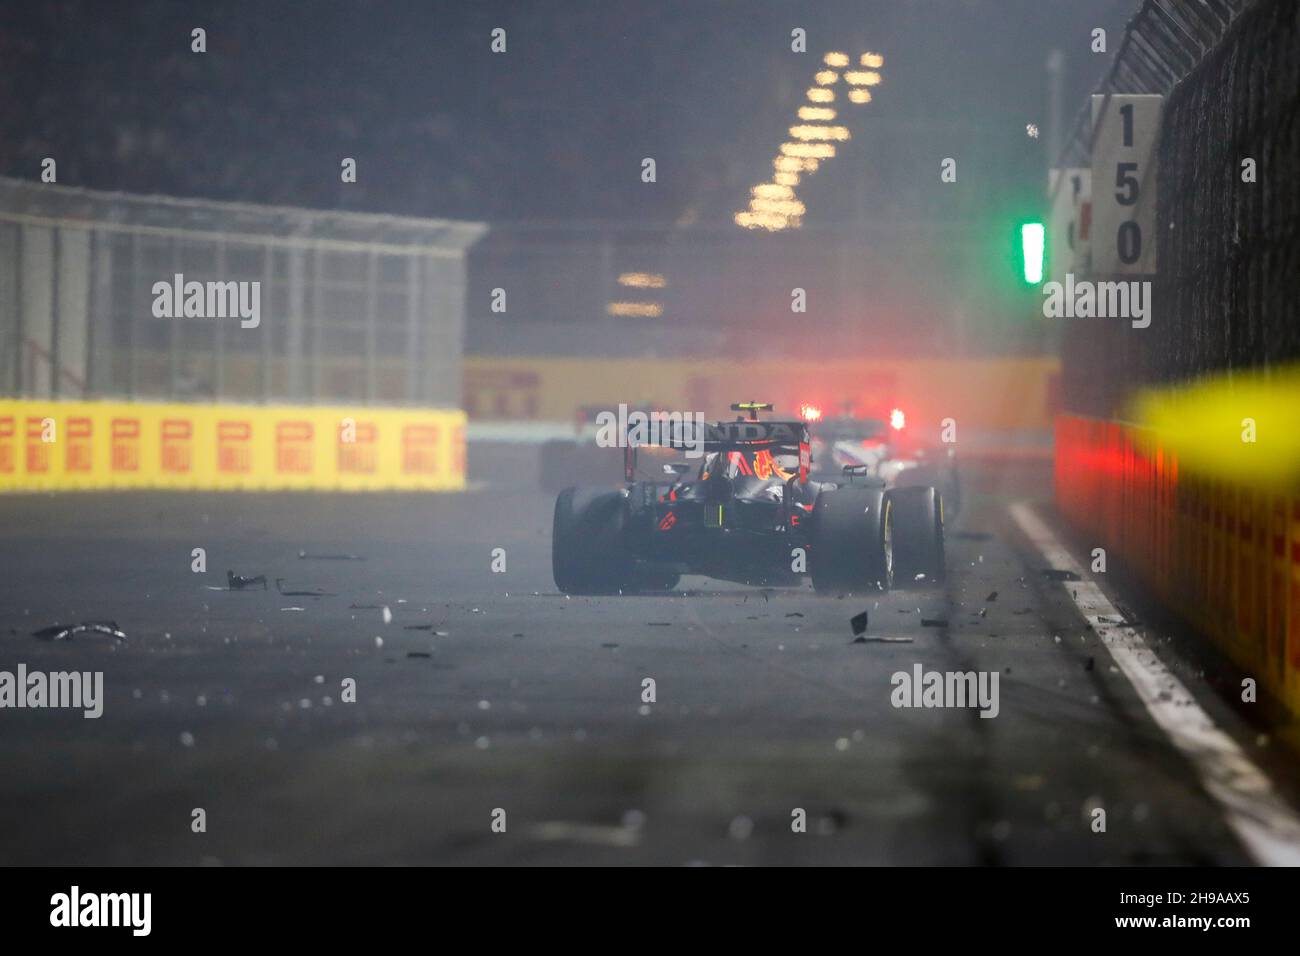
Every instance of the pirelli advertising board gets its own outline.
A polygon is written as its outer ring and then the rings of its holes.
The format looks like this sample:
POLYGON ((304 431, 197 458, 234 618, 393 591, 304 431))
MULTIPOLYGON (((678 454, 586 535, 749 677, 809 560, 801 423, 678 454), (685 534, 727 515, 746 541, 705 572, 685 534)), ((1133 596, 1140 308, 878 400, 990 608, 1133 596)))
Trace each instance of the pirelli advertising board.
POLYGON ((393 408, 212 405, 0 400, 0 492, 152 488, 157 489, 362 491, 379 490, 439 491, 463 489, 465 477, 465 416, 462 411, 393 408))

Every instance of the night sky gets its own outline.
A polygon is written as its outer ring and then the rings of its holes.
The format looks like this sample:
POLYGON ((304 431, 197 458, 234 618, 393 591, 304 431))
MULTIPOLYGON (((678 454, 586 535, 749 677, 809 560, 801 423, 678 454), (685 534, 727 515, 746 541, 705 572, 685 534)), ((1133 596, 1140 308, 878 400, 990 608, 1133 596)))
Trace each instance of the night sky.
POLYGON ((844 110, 854 140, 801 193, 812 221, 978 219, 990 211, 1041 200, 1046 140, 1027 137, 1026 123, 1046 123, 1045 59, 1053 46, 1066 52, 1065 119, 1071 120, 1110 58, 1089 53, 1089 30, 1105 26, 1114 50, 1133 0, 977 0, 778 2, 771 0, 621 0, 497 3, 370 2, 218 3, 182 0, 6 2, 0 9, 0 174, 36 179, 43 156, 57 158, 60 184, 151 193, 514 222, 726 223, 764 176, 825 51, 880 51, 886 62, 874 102, 844 110), (958 201, 936 189, 939 159, 957 157, 965 195, 958 201), (656 189, 640 188, 640 160, 649 155, 659 164, 656 189), (342 188, 338 162, 347 155, 358 159, 359 182, 342 188), (208 53, 190 52, 190 29, 206 28, 208 53), (790 52, 790 29, 807 30, 808 53, 790 52), (508 30, 504 56, 488 49, 493 27, 508 30))

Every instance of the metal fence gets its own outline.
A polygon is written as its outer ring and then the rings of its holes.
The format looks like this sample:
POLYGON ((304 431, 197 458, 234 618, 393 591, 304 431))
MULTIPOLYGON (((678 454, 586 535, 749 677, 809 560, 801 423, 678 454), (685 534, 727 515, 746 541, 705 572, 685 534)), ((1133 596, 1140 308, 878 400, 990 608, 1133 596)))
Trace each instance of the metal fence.
MULTIPOLYGON (((1136 387, 1183 381, 1209 372, 1273 366, 1300 359, 1300 324, 1296 320, 1294 284, 1300 277, 1300 70, 1300 2, 1292 0, 1147 0, 1130 25, 1113 67, 1097 92, 1156 93, 1166 97, 1158 148, 1160 186, 1156 213, 1159 269, 1153 280, 1153 319, 1150 328, 1135 332, 1118 323, 1076 321, 1067 330, 1063 355, 1063 398, 1068 409, 1104 417, 1116 414, 1136 387), (1243 182, 1242 162, 1254 159, 1257 181, 1243 182)), ((1088 123, 1082 113, 1061 164, 1087 165, 1088 123)))
POLYGON ((162 398, 185 400, 339 402, 460 406, 464 330, 465 250, 486 231, 482 224, 114 194, 0 179, 0 393, 20 396, 162 398), (245 306, 257 305, 256 321, 232 313, 237 291, 247 292, 245 306))
POLYGON ((1237 22, 1226 40, 1169 99, 1160 157, 1162 174, 1185 188, 1162 191, 1158 217, 1166 224, 1160 251, 1170 266, 1157 276, 1155 293, 1168 320, 1148 350, 1148 375, 1157 380, 1177 379, 1208 370, 1272 365, 1300 358, 1300 337, 1295 282, 1300 279, 1300 62, 1300 4, 1292 0, 1260 2, 1237 22), (1242 182, 1244 158, 1256 163, 1256 182, 1242 182))

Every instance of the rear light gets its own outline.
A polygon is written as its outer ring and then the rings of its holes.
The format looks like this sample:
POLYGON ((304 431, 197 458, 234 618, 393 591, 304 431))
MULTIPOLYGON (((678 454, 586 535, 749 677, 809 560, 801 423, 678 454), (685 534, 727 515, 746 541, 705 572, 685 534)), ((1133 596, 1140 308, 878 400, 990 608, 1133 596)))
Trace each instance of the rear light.
POLYGON ((806 421, 812 422, 821 420, 822 416, 822 412, 819 407, 808 403, 804 403, 800 405, 800 416, 806 421))
POLYGON ((890 414, 890 424, 893 429, 898 430, 902 430, 905 426, 905 415, 901 409, 895 407, 890 414))

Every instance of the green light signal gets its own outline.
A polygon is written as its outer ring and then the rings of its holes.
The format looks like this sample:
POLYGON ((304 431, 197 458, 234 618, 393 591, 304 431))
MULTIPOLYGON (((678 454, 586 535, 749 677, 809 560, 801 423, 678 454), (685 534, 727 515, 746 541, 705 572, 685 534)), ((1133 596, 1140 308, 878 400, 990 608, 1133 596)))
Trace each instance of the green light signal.
POLYGON ((1045 229, 1042 223, 1033 222, 1021 224, 1021 246, 1024 282, 1031 285, 1041 284, 1043 277, 1045 246, 1045 229))

